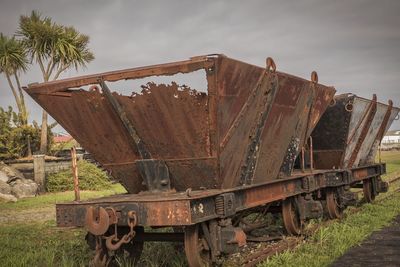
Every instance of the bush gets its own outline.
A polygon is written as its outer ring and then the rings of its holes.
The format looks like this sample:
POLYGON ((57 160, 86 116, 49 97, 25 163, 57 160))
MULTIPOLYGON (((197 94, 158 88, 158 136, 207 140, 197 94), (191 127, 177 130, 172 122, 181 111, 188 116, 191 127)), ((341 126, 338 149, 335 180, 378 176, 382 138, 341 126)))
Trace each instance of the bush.
MULTIPOLYGON (((111 182, 105 172, 101 170, 95 165, 88 162, 84 160, 79 160, 77 166, 78 164, 78 168, 79 186, 80 190, 102 190, 107 189, 111 186, 111 182)), ((46 188, 48 192, 56 192, 72 190, 74 189, 72 169, 48 175, 46 183, 46 188)))
MULTIPOLYGON (((40 146, 40 134, 41 130, 38 124, 35 122, 31 125, 24 124, 21 115, 14 112, 10 106, 7 111, 0 107, 0 160, 14 159, 17 158, 27 156, 28 152, 28 145, 29 143, 32 152, 38 151, 40 146)), ((54 125, 49 125, 48 130, 48 151, 52 144, 53 135, 51 129, 54 125)))

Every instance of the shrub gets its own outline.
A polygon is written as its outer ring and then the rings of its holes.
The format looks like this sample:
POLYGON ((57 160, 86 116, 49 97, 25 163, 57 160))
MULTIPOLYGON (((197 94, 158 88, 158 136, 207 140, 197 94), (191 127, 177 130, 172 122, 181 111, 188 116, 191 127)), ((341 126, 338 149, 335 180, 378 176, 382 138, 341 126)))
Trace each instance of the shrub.
MULTIPOLYGON (((17 158, 27 156, 28 152, 28 145, 29 143, 32 152, 39 150, 40 144, 40 132, 41 130, 38 124, 34 121, 32 125, 24 124, 21 115, 14 112, 10 106, 7 111, 0 107, 0 160, 14 159, 17 158)), ((53 135, 51 129, 55 125, 49 125, 48 130, 48 151, 52 144, 53 135)))
MULTIPOLYGON (((95 165, 88 162, 84 160, 79 160, 77 166, 78 164, 78 168, 79 186, 80 190, 102 190, 107 189, 111 186, 111 182, 105 172, 101 170, 95 165)), ((48 192, 56 192, 72 190, 74 189, 72 169, 48 175, 46 183, 46 188, 48 192)))

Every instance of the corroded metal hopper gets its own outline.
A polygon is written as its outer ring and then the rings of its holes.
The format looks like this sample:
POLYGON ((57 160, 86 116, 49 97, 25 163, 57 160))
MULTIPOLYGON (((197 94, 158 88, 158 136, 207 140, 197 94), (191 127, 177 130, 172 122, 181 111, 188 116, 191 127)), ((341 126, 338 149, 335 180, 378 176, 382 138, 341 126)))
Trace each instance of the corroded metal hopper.
POLYGON ((352 94, 342 94, 335 97, 333 102, 321 118, 312 134, 314 145, 314 154, 315 166, 318 168, 346 168, 362 166, 369 164, 374 163, 379 143, 400 111, 399 108, 394 107, 391 100, 388 105, 377 102, 375 94, 372 100, 365 99, 352 94))
POLYGON ((290 175, 294 160, 333 97, 335 90, 317 83, 316 76, 310 81, 276 71, 274 62, 269 58, 266 69, 232 59, 222 55, 210 55, 192 58, 185 61, 105 73, 31 85, 25 90, 79 142, 105 168, 132 193, 159 188, 153 185, 158 182, 163 186, 181 191, 190 188, 230 188, 247 184, 261 183, 277 178, 281 170, 290 175), (177 83, 165 84, 148 83, 139 94, 128 96, 110 92, 115 81, 137 79, 152 76, 169 76, 198 71, 203 70, 207 85, 207 94, 177 83), (92 89, 86 90, 81 87, 90 85, 92 89))

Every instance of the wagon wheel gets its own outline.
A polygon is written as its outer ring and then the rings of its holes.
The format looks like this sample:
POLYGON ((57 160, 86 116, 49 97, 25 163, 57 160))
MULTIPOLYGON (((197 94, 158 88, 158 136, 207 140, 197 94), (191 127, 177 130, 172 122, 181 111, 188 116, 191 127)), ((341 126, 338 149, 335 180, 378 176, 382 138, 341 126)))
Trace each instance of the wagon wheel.
POLYGON ((369 203, 370 203, 375 199, 375 195, 373 191, 373 186, 372 181, 371 179, 367 179, 363 181, 363 192, 365 200, 369 203))
POLYGON ((284 225, 288 233, 292 235, 300 235, 302 231, 302 225, 298 211, 295 204, 295 199, 293 198, 288 198, 283 201, 282 206, 282 214, 284 225))
POLYGON ((343 213, 343 209, 340 204, 339 199, 339 193, 337 189, 335 188, 331 188, 333 189, 327 189, 326 196, 327 208, 328 214, 330 219, 338 219, 342 218, 343 213))
POLYGON ((198 267, 211 266, 211 252, 206 240, 202 237, 202 233, 200 230, 199 224, 194 225, 185 227, 184 234, 184 242, 185 252, 189 266, 192 267, 198 267))

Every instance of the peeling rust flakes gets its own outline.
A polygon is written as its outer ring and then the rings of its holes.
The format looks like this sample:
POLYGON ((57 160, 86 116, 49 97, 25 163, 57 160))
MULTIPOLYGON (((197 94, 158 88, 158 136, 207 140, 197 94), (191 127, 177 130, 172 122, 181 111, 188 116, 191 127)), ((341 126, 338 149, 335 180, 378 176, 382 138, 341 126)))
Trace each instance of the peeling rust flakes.
POLYGON ((191 223, 190 218, 190 210, 188 202, 176 201, 171 201, 167 202, 158 202, 148 203, 144 204, 147 211, 147 223, 154 226, 177 225, 187 225, 191 223))
POLYGON ((130 97, 119 96, 118 99, 125 110, 128 117, 134 125, 138 125, 138 133, 142 138, 149 150, 151 154, 158 158, 183 158, 204 157, 209 156, 206 145, 209 137, 208 128, 207 105, 207 94, 198 92, 186 86, 178 86, 177 82, 170 85, 149 83, 142 87, 142 94, 137 94, 133 97, 134 101, 128 101, 130 97))
MULTIPOLYGON (((137 68, 81 77, 33 86, 27 89, 28 93, 41 105, 86 149, 118 180, 132 193, 144 190, 140 176, 135 165, 140 156, 135 147, 129 146, 130 137, 117 115, 96 85, 100 81, 113 81, 163 75, 168 76, 200 70, 206 70, 207 94, 176 82, 169 84, 155 84, 153 81, 142 86, 140 92, 126 96, 113 92, 112 94, 122 108, 124 114, 132 124, 152 157, 164 160, 169 168, 172 187, 178 191, 203 188, 230 188, 239 185, 241 170, 246 167, 246 152, 251 141, 257 131, 260 137, 259 144, 254 145, 254 159, 269 164, 252 164, 256 179, 248 179, 252 183, 259 183, 276 178, 284 158, 293 158, 298 151, 287 151, 292 140, 299 140, 296 147, 302 145, 333 96, 335 90, 319 84, 310 90, 310 82, 288 74, 277 72, 272 75, 263 68, 244 63, 224 56, 213 56, 149 67, 137 68), (67 90, 79 86, 90 86, 89 91, 77 90, 67 90), (66 91, 70 92, 71 97, 61 97, 56 94, 66 91), (260 125, 255 124, 265 111, 265 118, 260 125), (309 124, 307 121, 310 105, 312 109, 309 124), (277 83, 276 93, 271 89, 277 83)), ((113 84, 109 83, 112 92, 113 84)))

